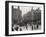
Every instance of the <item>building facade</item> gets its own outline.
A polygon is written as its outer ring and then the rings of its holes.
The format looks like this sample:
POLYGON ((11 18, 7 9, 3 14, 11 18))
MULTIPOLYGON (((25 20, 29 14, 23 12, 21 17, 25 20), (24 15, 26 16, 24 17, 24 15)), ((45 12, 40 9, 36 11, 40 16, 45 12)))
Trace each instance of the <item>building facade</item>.
POLYGON ((14 6, 12 6, 12 23, 15 24, 21 20, 22 16, 21 13, 22 15, 22 13, 19 6, 17 7, 19 8, 14 8, 14 6))

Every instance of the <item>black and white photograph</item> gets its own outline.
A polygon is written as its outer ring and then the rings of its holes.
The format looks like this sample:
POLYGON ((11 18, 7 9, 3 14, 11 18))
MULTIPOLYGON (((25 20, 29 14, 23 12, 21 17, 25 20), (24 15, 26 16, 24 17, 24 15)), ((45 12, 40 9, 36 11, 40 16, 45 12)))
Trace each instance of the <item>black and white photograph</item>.
POLYGON ((8 5, 6 3, 8 10, 7 8, 8 12, 7 10, 8 14, 8 20, 9 18, 8 23, 10 23, 6 26, 8 26, 8 33, 9 35, 22 34, 30 34, 28 33, 33 34, 34 34, 37 33, 35 34, 39 33, 37 34, 44 33, 44 25, 45 27, 44 22, 44 12, 45 14, 44 10, 45 12, 44 7, 44 3, 33 3, 29 2, 31 3, 24 2, 26 3, 22 2, 9 2, 8 5))
POLYGON ((14 5, 12 6, 12 31, 28 31, 29 30, 31 31, 31 30, 38 30, 41 29, 41 10, 40 7, 36 7, 34 8, 33 6, 32 7, 31 6, 16 6, 14 5), (34 8, 34 9, 33 9, 34 8), (36 8, 36 9, 35 8, 36 8))

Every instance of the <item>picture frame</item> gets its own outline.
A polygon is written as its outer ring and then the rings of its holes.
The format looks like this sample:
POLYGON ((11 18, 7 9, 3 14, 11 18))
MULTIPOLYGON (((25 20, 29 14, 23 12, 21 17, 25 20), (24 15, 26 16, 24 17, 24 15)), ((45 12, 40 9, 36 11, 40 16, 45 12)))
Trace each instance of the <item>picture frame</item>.
MULTIPOLYGON (((34 35, 34 34, 45 34, 45 3, 39 3, 39 2, 5 1, 5 34, 6 36, 18 36, 18 35, 34 35), (22 11, 23 15, 22 16, 26 13, 26 10, 27 12, 31 10, 32 11, 30 8, 32 8, 32 9, 37 7, 39 9, 40 6, 41 12, 40 12, 41 14, 40 14, 37 16, 36 14, 36 17, 34 16, 35 18, 34 19, 37 19, 38 16, 39 16, 41 21, 40 21, 40 27, 42 28, 40 30, 37 30, 37 28, 32 30, 32 31, 27 31, 25 30, 25 31, 18 30, 18 31, 11 31, 12 30, 12 26, 15 27, 12 25, 13 23, 16 24, 16 22, 15 23, 13 22, 13 18, 15 18, 16 20, 18 19, 16 19, 17 17, 14 16, 16 13, 14 13, 14 10, 13 7, 15 7, 15 9, 18 8, 19 9, 20 6, 20 9, 22 11), (11 21, 12 20, 12 22, 11 21), (33 6, 33 7, 32 6, 33 6), (25 12, 24 12, 25 11, 25 12), (9 21, 10 20, 10 21, 9 21)), ((29 24, 29 22, 25 19, 26 20, 26 26, 27 26, 27 24, 29 24)), ((19 28, 21 28, 19 24, 19 28)), ((34 10, 37 10, 37 9, 34 9, 34 10)), ((33 14, 32 15, 31 18, 32 18, 33 14)), ((18 21, 17 21, 17 24, 18 24, 18 21)), ((19 13, 17 15, 19 15, 19 13)), ((32 27, 32 25, 30 27, 32 27)), ((29 28, 28 30, 30 30, 29 28)), ((16 12, 16 9, 15 12, 16 12)), ((30 13, 29 14, 31 15, 30 13)), ((36 20, 34 22, 36 21, 37 22, 36 20)), ((20 20, 19 23, 20 23, 20 20)), ((24 21, 25 24, 25 21, 24 21)), ((36 27, 33 25, 33 26, 36 27)), ((27 14, 27 15, 29 15, 27 14)), ((31 20, 33 20, 31 19, 31 20)), ((32 22, 31 23, 32 24, 32 22)), ((24 27, 22 26, 22 27, 24 27)), ((19 11, 19 10, 18 11, 19 11)), ((37 11, 36 11, 37 12, 37 11)), ((39 11, 38 11, 39 12, 39 11)), ((33 13, 33 12, 32 12, 33 13)), ((21 15, 21 14, 20 14, 21 15)), ((29 16, 28 16, 29 17, 29 16)), ((23 19, 23 18, 22 18, 23 19)), ((22 23, 23 23, 23 22, 22 23)), ((34 23, 33 24, 34 24, 34 23)), ((36 23, 35 23, 36 24, 36 23)), ((16 26, 16 25, 15 26, 16 26)), ((18 26, 18 25, 17 25, 18 26)), ((24 25, 25 26, 25 25, 24 25)), ((38 26, 39 27, 39 26, 38 26)))

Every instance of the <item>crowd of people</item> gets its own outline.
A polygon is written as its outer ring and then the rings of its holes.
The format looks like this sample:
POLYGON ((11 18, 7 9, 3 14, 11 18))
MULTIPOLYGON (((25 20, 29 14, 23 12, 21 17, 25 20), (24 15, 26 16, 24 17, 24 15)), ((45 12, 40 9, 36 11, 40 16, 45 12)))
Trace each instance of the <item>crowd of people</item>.
POLYGON ((31 30, 29 31, 33 30, 36 30, 41 29, 41 24, 39 23, 34 24, 32 23, 33 24, 28 23, 27 24, 22 26, 14 24, 13 28, 12 26, 12 31, 24 31, 28 30, 26 31, 31 30))

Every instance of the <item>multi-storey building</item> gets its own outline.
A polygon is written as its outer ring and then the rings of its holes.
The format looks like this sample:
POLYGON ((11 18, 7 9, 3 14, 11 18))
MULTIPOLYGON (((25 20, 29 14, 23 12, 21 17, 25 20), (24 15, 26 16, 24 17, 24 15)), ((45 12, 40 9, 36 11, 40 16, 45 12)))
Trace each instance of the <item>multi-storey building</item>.
POLYGON ((15 24, 21 20, 22 14, 21 16, 22 13, 19 6, 17 7, 19 8, 14 8, 14 6, 12 6, 12 23, 15 24))

